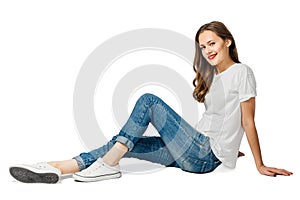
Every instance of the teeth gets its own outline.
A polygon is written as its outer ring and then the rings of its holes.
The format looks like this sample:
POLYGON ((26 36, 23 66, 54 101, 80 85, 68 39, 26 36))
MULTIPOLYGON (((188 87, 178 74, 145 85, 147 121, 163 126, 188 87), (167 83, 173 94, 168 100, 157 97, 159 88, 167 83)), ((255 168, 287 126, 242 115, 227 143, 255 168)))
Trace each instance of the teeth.
POLYGON ((209 59, 213 58, 217 55, 215 54, 208 56, 209 59))

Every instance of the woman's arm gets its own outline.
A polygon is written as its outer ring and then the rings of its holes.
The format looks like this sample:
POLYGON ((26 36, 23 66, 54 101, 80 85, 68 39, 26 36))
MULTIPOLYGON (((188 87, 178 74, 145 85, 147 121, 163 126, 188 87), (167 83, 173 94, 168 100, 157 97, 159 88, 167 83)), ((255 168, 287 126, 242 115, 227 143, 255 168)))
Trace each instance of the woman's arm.
POLYGON ((287 176, 292 175, 292 172, 287 171, 287 170, 270 167, 265 166, 263 162, 261 153, 259 141, 257 132, 254 120, 255 110, 255 98, 253 97, 246 101, 241 103, 242 121, 242 125, 246 134, 248 142, 252 152, 255 162, 257 170, 258 170, 261 174, 270 176, 283 175, 287 176))

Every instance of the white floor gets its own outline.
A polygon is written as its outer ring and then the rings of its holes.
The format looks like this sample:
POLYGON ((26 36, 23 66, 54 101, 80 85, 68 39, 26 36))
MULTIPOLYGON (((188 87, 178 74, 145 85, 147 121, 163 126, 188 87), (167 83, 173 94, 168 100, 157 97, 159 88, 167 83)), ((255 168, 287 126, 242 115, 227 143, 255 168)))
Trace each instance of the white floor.
POLYGON ((75 182, 70 176, 65 176, 60 184, 51 185, 41 184, 24 184, 16 181, 8 175, 8 170, 5 175, 6 179, 3 183, 3 188, 1 195, 6 195, 11 199, 62 199, 66 198, 71 199, 95 199, 110 198, 114 199, 118 198, 133 199, 204 199, 261 199, 265 198, 270 199, 286 199, 290 200, 295 199, 299 200, 299 177, 297 173, 291 177, 270 177, 262 176, 256 172, 253 166, 252 160, 247 156, 238 160, 238 167, 234 170, 229 170, 221 166, 213 173, 205 174, 195 174, 184 172, 179 169, 173 168, 162 168, 151 173, 141 173, 137 174, 131 173, 126 173, 119 179, 109 180, 100 182, 86 183, 75 182))

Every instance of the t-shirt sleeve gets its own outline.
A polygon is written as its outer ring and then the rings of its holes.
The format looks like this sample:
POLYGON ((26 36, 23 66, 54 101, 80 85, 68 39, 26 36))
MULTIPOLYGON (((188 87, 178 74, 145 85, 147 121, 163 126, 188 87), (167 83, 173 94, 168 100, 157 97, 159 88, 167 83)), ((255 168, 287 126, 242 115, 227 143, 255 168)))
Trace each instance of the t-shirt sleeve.
POLYGON ((240 82, 238 90, 239 90, 239 101, 242 102, 249 100, 251 97, 255 97, 257 95, 256 88, 256 82, 255 77, 251 68, 247 66, 242 72, 240 75, 240 82))

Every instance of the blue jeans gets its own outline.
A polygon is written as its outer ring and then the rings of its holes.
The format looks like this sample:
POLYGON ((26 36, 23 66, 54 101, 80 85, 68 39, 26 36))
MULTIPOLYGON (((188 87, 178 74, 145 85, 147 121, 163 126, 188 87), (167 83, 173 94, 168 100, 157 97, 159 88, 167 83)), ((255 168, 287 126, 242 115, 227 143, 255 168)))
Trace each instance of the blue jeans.
POLYGON ((211 149, 209 138, 196 130, 180 117, 177 113, 158 97, 152 94, 143 94, 138 100, 128 120, 121 130, 118 135, 114 136, 107 144, 99 148, 86 153, 82 153, 74 158, 78 163, 80 170, 84 169, 90 165, 99 158, 104 156, 112 147, 116 141, 126 145, 129 150, 124 156, 124 157, 141 159, 171 167, 178 167, 185 171, 197 173, 206 173, 212 171, 222 163, 220 162, 214 154, 211 149), (146 130, 150 122, 151 122, 158 132, 161 137, 146 137, 142 135, 146 130))

